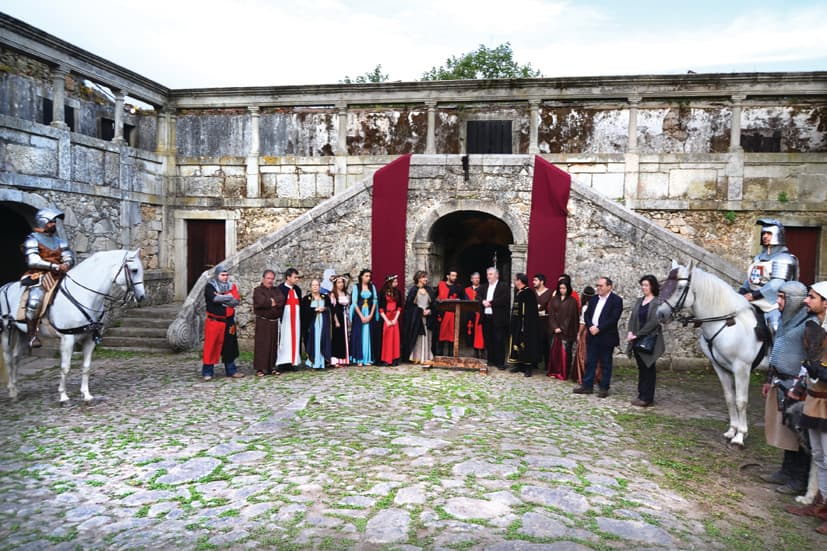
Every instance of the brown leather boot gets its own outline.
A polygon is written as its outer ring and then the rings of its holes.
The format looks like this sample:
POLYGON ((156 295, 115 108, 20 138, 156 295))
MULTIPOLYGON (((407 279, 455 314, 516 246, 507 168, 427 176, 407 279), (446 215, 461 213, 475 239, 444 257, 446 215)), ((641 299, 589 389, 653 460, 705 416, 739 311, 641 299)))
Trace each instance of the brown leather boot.
POLYGON ((39 348, 43 345, 38 338, 37 334, 38 324, 38 320, 27 320, 27 324, 28 332, 27 331, 28 345, 29 349, 35 348, 39 348))
POLYGON ((825 502, 816 509, 815 512, 814 516, 819 519, 822 520, 827 521, 827 502, 825 502))
POLYGON ((791 505, 784 508, 786 512, 799 516, 810 516, 815 517, 824 506, 824 500, 822 495, 818 493, 811 504, 804 506, 798 507, 791 505))

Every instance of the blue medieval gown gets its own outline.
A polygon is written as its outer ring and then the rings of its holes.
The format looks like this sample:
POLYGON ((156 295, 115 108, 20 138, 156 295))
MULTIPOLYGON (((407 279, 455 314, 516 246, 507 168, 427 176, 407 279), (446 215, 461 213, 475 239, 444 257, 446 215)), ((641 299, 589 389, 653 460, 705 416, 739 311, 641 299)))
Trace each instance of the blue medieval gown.
POLYGON ((350 307, 350 314, 352 326, 350 351, 351 355, 351 362, 363 365, 373 365, 372 342, 372 322, 379 319, 376 288, 372 283, 369 290, 360 290, 361 285, 355 284, 352 291, 352 301, 350 307), (372 318, 364 324, 356 312, 357 307, 365 317, 369 314, 374 305, 377 305, 372 318))

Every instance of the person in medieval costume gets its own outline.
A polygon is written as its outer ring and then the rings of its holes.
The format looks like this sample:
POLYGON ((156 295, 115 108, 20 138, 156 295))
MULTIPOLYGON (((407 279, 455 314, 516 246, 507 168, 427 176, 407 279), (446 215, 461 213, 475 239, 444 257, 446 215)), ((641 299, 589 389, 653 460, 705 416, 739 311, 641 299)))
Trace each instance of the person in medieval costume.
POLYGON ((792 386, 799 374, 802 362, 807 358, 802 338, 807 320, 814 320, 815 316, 809 313, 804 301, 807 294, 807 286, 797 281, 790 281, 783 284, 778 291, 777 296, 781 318, 775 337, 775 341, 770 355, 767 382, 763 385, 762 392, 766 400, 765 409, 765 435, 768 444, 783 451, 783 463, 777 471, 760 477, 763 481, 778 485, 777 492, 792 495, 803 493, 806 487, 809 474, 810 456, 802 447, 797 433, 784 422, 785 411, 791 404, 789 399, 779 400, 779 391, 782 398, 792 386))
POLYGON ((331 354, 331 323, 332 307, 327 293, 323 292, 321 288, 321 282, 317 279, 313 279, 310 284, 310 291, 302 300, 301 317, 303 329, 302 331, 307 357, 305 364, 309 367, 315 369, 323 369, 330 364, 331 354))
POLYGON ((301 315, 300 311, 301 297, 301 290, 298 284, 300 277, 298 271, 294 268, 290 268, 285 271, 284 281, 279 287, 285 298, 285 303, 280 326, 279 345, 276 363, 280 372, 282 367, 298 367, 301 362, 301 315))
POLYGON ((348 290, 349 274, 338 275, 334 274, 330 276, 332 283, 332 288, 329 296, 333 311, 331 364, 342 367, 349 364, 349 355, 350 322, 349 315, 350 296, 348 290))
MULTIPOLYGON (((480 310, 474 312, 468 312, 465 322, 467 341, 467 347, 474 349, 475 357, 480 359, 485 348, 480 310)), ((470 277, 471 285, 465 288, 466 297, 470 300, 477 301, 477 297, 479 292, 481 279, 479 272, 473 272, 470 277)))
POLYGON ((762 226, 760 239, 761 247, 761 252, 755 256, 748 269, 748 275, 739 291, 752 305, 763 312, 770 331, 774 334, 782 314, 778 311, 777 296, 778 290, 785 281, 798 280, 798 259, 786 248, 784 227, 782 223, 775 219, 763 218, 758 220, 756 224, 762 226))
POLYGON ((360 366, 374 364, 373 349, 373 322, 379 320, 378 307, 378 297, 375 286, 372 282, 372 271, 364 268, 359 274, 357 280, 353 286, 351 299, 350 314, 352 330, 350 346, 351 362, 360 366))
POLYGON ((382 365, 398 365, 400 356, 400 344, 402 313, 403 309, 402 296, 398 283, 398 275, 392 275, 387 277, 379 296, 379 312, 383 322, 382 327, 382 342, 380 359, 382 365))
POLYGON ((235 378, 243 378, 244 374, 237 371, 235 361, 239 354, 239 350, 237 338, 237 328, 234 316, 236 307, 240 302, 240 295, 237 286, 229 282, 229 275, 227 269, 222 265, 217 265, 214 270, 214 276, 205 287, 204 294, 206 309, 205 331, 203 355, 202 375, 205 381, 211 380, 214 375, 214 365, 218 363, 220 359, 225 366, 225 372, 228 377, 235 378))
POLYGON ((282 317, 285 300, 283 293, 274 285, 275 277, 274 270, 266 269, 263 274, 261 284, 253 290, 253 309, 255 316, 254 358, 253 359, 255 372, 259 377, 273 373, 275 369, 278 345, 279 323, 282 317))
POLYGON ((425 271, 419 270, 414 274, 413 285, 408 291, 403 312, 403 318, 402 357, 415 364, 427 364, 433 359, 432 336, 436 322, 435 307, 436 295, 432 288, 428 286, 428 275, 425 271))
MULTIPOLYGON (((461 285, 457 284, 457 272, 452 270, 446 274, 446 280, 438 282, 437 297, 438 301, 447 300, 457 300, 455 299, 467 300, 465 292, 461 285)), ((438 346, 438 355, 442 355, 445 341, 452 347, 454 340, 454 329, 455 315, 453 310, 442 312, 439 316, 440 323, 439 327, 438 346)))
POLYGON ((530 377, 536 364, 540 361, 541 357, 539 345, 539 319, 536 293, 529 285, 527 274, 520 273, 515 276, 514 284, 516 289, 511 318, 509 355, 508 363, 513 365, 511 372, 523 371, 525 377, 530 377))
POLYGON ((36 225, 33 232, 26 237, 22 246, 28 270, 21 277, 21 285, 29 290, 24 310, 28 329, 28 345, 30 349, 40 347, 41 343, 37 335, 38 322, 45 306, 45 298, 57 285, 66 272, 77 263, 75 256, 67 241, 57 235, 57 219, 64 219, 64 213, 56 209, 46 208, 40 210, 35 214, 36 225))

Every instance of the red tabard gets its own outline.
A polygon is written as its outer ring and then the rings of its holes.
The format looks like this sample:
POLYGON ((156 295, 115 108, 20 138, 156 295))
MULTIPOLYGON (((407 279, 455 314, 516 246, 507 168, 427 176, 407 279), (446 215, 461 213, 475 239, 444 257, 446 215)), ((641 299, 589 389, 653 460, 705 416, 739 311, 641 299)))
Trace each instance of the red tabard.
MULTIPOLYGON (((469 335, 473 334, 473 348, 476 349, 481 350, 485 348, 480 316, 479 312, 474 314, 473 319, 469 320, 467 330, 469 335)), ((477 292, 473 287, 469 286, 465 290, 466 295, 469 300, 476 300, 477 292)))
MULTIPOLYGON (((225 334, 227 327, 226 321, 214 319, 213 314, 208 314, 205 324, 205 333, 203 353, 203 364, 208 365, 215 365, 221 361, 221 352, 223 347, 225 334)), ((238 300, 240 300, 240 294, 234 283, 231 288, 230 294, 238 300)), ((230 307, 226 307, 226 318, 234 316, 234 308, 230 307)))
MULTIPOLYGON (((447 341, 453 343, 454 341, 454 321, 455 315, 453 311, 446 311, 441 314, 441 320, 439 332, 439 341, 447 341)), ((437 298, 442 300, 449 299, 454 299, 458 298, 456 293, 449 294, 450 289, 444 281, 441 281, 438 286, 438 293, 437 298)))

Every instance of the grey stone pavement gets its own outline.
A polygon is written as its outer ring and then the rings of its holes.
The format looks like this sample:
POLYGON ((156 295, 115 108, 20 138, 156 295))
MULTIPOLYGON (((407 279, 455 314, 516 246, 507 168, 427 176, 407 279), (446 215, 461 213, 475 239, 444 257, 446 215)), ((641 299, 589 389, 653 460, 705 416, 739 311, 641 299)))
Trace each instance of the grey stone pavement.
POLYGON ((529 379, 517 374, 423 370, 415 366, 354 368, 289 373, 282 376, 231 380, 221 376, 206 384, 197 376, 198 358, 192 354, 95 359, 90 389, 102 401, 90 406, 79 403, 79 368, 70 373, 71 407, 61 408, 57 401, 58 370, 54 359, 31 362, 22 370, 20 401, 10 402, 3 388, 0 437, 0 549, 483 549, 487 550, 680 549, 722 548, 704 531, 703 507, 639 474, 647 459, 612 419, 619 410, 629 412, 633 373, 627 371, 625 387, 606 400, 571 394, 572 384, 537 376, 529 379))

